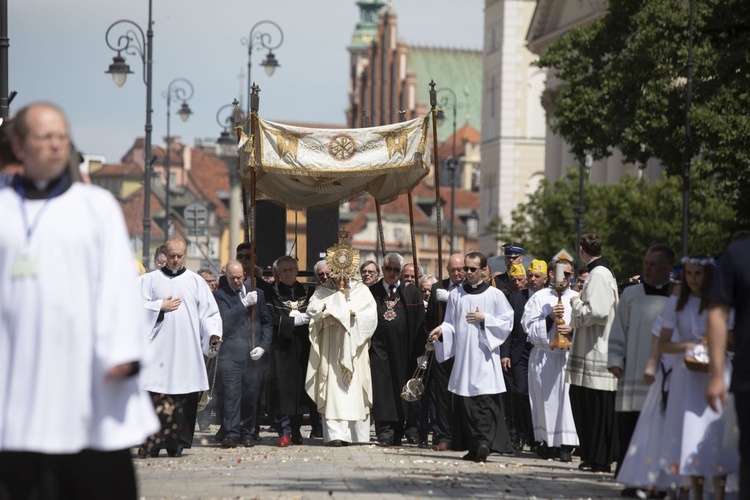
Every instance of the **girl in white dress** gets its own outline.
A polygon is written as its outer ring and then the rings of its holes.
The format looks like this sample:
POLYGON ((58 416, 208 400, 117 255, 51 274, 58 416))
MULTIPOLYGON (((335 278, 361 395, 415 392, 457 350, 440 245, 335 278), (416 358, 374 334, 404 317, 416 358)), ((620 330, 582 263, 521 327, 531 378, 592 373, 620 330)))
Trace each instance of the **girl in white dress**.
MULTIPOLYGON (((724 487, 727 473, 738 471, 739 457, 736 451, 724 447, 723 442, 725 419, 722 412, 713 412, 706 403, 704 395, 708 380, 708 373, 689 370, 684 361, 684 356, 698 354, 706 328, 707 293, 714 271, 714 260, 703 253, 682 259, 684 267, 681 294, 677 297, 671 297, 664 312, 659 345, 661 352, 678 354, 675 360, 665 418, 661 464, 670 472, 675 472, 691 478, 692 497, 696 499, 703 499, 703 481, 705 477, 712 477, 715 499, 720 500, 724 499, 724 487), (675 328, 678 334, 675 342, 672 337, 675 328)), ((732 364, 727 362, 725 377, 728 384, 732 364)))
MULTIPOLYGON (((650 384, 646 398, 622 465, 616 478, 617 482, 649 492, 653 496, 658 497, 657 492, 664 492, 686 484, 686 480, 676 472, 660 467, 659 461, 665 424, 665 412, 669 391, 669 387, 675 354, 661 354, 659 348, 659 338, 662 327, 662 316, 655 319, 651 332, 654 340, 649 358, 643 376, 646 383, 650 384)), ((675 286, 675 291, 679 293, 679 286, 675 286)))

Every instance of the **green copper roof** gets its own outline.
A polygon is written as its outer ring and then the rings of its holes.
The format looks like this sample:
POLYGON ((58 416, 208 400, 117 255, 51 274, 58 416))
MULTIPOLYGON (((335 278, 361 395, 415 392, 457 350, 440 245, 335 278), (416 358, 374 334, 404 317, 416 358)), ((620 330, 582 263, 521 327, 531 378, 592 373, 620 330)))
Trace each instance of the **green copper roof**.
MULTIPOLYGON (((417 99, 425 102, 429 108, 429 84, 432 79, 436 84, 438 108, 444 98, 453 103, 453 96, 448 92, 439 92, 441 88, 447 87, 454 91, 457 102, 456 115, 456 128, 460 129, 467 121, 465 116, 469 116, 468 122, 472 127, 481 132, 482 74, 482 51, 474 50, 408 46, 408 70, 415 72, 417 77, 417 99)), ((438 128, 438 140, 442 141, 452 135, 452 110, 448 106, 444 111, 446 116, 443 125, 438 128)))
POLYGON ((360 18, 353 33, 349 49, 366 49, 376 37, 377 33, 379 13, 386 4, 381 0, 358 0, 357 4, 360 10, 360 18))

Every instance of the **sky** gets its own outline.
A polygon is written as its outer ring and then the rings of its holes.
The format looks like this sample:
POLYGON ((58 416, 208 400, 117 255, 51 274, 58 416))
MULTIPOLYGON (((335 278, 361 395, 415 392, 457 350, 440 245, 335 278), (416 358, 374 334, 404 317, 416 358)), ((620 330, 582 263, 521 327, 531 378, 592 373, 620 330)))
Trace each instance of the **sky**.
MULTIPOLYGON (((170 134, 193 146, 195 138, 216 139, 222 130, 216 119, 217 111, 235 98, 245 103, 248 52, 242 41, 258 21, 271 20, 283 29, 283 42, 275 53, 281 67, 269 78, 260 65, 266 52, 256 47, 252 54, 251 78, 261 87, 259 115, 270 120, 344 125, 347 104, 349 55, 346 49, 360 15, 355 0, 271 0, 262 2, 247 0, 153 0, 153 145, 162 145, 166 134, 166 91, 172 79, 186 78, 193 84, 194 94, 188 103, 194 114, 184 123, 174 113, 170 121, 170 134)), ((106 72, 115 54, 107 45, 104 38, 109 25, 121 19, 133 20, 146 32, 149 0, 8 0, 9 58, 9 90, 19 92, 11 105, 11 114, 25 104, 40 100, 55 102, 67 112, 75 145, 85 154, 105 156, 107 162, 119 162, 137 137, 143 137, 146 118, 146 87, 143 81, 142 62, 138 56, 124 54, 132 72, 120 89, 106 72)), ((392 0, 392 7, 398 16, 399 38, 410 44, 480 50, 482 46, 484 1, 478 0, 392 0)), ((180 101, 172 100, 172 114, 178 110, 180 101)), ((280 38, 273 32, 274 42, 280 38)))

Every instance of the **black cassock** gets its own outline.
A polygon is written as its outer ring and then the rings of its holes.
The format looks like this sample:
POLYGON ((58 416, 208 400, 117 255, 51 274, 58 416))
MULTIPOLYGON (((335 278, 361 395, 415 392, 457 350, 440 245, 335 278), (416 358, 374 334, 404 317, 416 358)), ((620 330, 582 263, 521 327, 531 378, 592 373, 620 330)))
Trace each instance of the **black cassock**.
POLYGON ((304 388, 304 384, 310 352, 309 325, 294 326, 294 317, 289 315, 291 311, 305 312, 313 291, 312 287, 308 290, 297 281, 292 287, 279 283, 271 287, 266 285, 266 298, 273 320, 273 329, 270 374, 270 413, 277 415, 298 415, 306 413, 315 408, 304 388))
POLYGON ((505 381, 507 392, 502 394, 503 407, 512 441, 516 446, 531 445, 534 441, 528 386, 528 360, 533 345, 528 342, 528 337, 522 326, 521 319, 524 312, 525 306, 529 299, 529 289, 511 293, 507 298, 514 311, 514 321, 512 330, 507 340, 500 347, 501 357, 511 359, 511 367, 509 372, 504 372, 505 381))
POLYGON ((416 358, 424 353, 424 343, 418 347, 418 338, 422 339, 421 330, 424 317, 424 305, 421 295, 414 285, 404 286, 403 282, 395 291, 394 299, 389 299, 382 279, 370 287, 377 306, 378 324, 372 337, 371 346, 369 351, 372 377, 373 395, 372 419, 377 422, 405 422, 407 415, 407 402, 400 397, 402 389, 407 380, 411 378, 416 367, 416 358))

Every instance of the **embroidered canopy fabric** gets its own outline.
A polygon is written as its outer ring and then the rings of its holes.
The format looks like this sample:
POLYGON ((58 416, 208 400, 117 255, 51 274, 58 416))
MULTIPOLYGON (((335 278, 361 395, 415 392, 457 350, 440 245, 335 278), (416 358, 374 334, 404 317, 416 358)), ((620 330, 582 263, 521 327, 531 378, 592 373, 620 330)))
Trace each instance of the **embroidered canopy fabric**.
POLYGON ((297 127, 268 121, 253 115, 255 134, 249 139, 244 134, 240 140, 239 149, 242 182, 246 187, 250 186, 250 169, 256 169, 256 189, 272 201, 283 204, 292 209, 319 208, 334 205, 368 193, 381 203, 387 203, 414 187, 430 170, 427 150, 428 114, 413 120, 385 126, 355 129, 321 129, 297 127))

